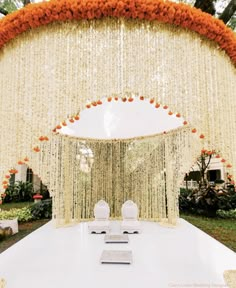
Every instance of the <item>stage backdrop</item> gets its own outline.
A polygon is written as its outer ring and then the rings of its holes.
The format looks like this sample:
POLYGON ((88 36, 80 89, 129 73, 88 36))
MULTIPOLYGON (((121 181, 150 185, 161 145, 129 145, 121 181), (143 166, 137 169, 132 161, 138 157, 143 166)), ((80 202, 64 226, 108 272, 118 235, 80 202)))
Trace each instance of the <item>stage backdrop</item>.
POLYGON ((119 216, 122 202, 129 198, 137 202, 140 207, 141 217, 157 219, 168 217, 170 222, 174 222, 178 216, 177 198, 179 181, 189 169, 201 148, 216 150, 229 171, 235 174, 236 160, 236 107, 235 94, 236 72, 236 36, 218 20, 187 5, 157 1, 138 0, 133 2, 124 0, 116 3, 108 1, 81 2, 74 1, 52 1, 45 3, 31 5, 0 20, 0 128, 0 172, 3 178, 3 191, 7 186, 9 173, 16 173, 16 166, 26 162, 50 189, 54 200, 54 216, 60 222, 69 222, 78 219, 91 217, 93 204, 102 197, 112 206, 112 216, 119 216), (96 109, 96 105, 102 105, 102 99, 109 101, 122 101, 131 106, 135 96, 141 101, 149 101, 154 109, 167 109, 172 117, 184 117, 185 128, 174 131, 170 133, 137 139, 111 141, 91 139, 75 139, 57 135, 63 125, 73 121, 79 121, 80 111, 84 109, 96 109), (85 158, 81 151, 87 151, 85 158))

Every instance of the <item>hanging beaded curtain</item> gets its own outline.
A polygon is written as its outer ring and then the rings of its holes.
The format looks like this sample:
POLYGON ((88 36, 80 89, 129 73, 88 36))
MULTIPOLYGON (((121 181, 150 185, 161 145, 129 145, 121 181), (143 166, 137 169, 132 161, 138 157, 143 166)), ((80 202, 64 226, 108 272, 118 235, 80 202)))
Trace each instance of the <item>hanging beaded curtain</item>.
MULTIPOLYGON (((139 19, 103 18, 96 20, 88 20, 57 22, 29 30, 7 43, 0 51, 0 152, 0 175, 4 178, 9 168, 19 163, 30 161, 30 165, 42 178, 46 184, 50 183, 52 194, 58 193, 62 187, 60 175, 64 170, 66 159, 61 159, 61 166, 51 162, 55 155, 59 157, 64 144, 55 142, 51 130, 78 114, 86 107, 92 107, 105 97, 112 97, 112 101, 133 94, 152 99, 153 107, 161 103, 177 115, 181 114, 192 126, 197 135, 204 136, 201 141, 203 148, 216 149, 225 158, 229 167, 233 164, 232 173, 236 173, 236 154, 234 148, 236 144, 236 101, 234 101, 235 91, 236 69, 230 59, 235 62, 235 37, 220 22, 184 6, 157 1, 155 5, 175 6, 176 15, 170 14, 169 19, 176 19, 187 9, 194 19, 207 19, 211 33, 205 33, 207 25, 201 32, 198 28, 206 22, 202 21, 200 26, 189 25, 195 30, 212 39, 212 34, 217 28, 222 34, 214 39, 228 54, 219 49, 218 45, 193 32, 167 24, 139 19), (50 148, 43 154, 45 143, 42 139, 50 139, 50 148), (42 163, 50 163, 47 167, 42 163)), ((39 26, 36 21, 33 25, 27 17, 35 7, 42 7, 39 13, 43 13, 43 7, 60 6, 63 1, 47 3, 29 7, 0 21, 1 45, 18 34, 21 28, 39 26), (16 25, 19 21, 25 21, 14 32, 12 26, 16 25), (18 19, 17 15, 24 17, 18 19)), ((176 168, 168 161, 166 168, 166 177, 173 179, 176 168)), ((173 150, 168 150, 170 155, 175 158, 173 150)), ((91 213, 82 217, 90 217, 91 213)), ((168 185, 174 185, 172 180, 168 185)), ((56 207, 62 204, 56 202, 56 207)), ((183 145, 180 140, 179 147, 183 145)))
POLYGON ((178 197, 179 185, 183 178, 186 170, 191 166, 193 158, 197 156, 201 147, 201 143, 191 132, 191 127, 175 129, 169 133, 130 139, 110 140, 82 139, 58 134, 53 140, 42 145, 42 154, 47 155, 53 153, 51 157, 42 159, 39 171, 37 167, 38 159, 33 157, 33 167, 43 178, 52 193, 54 206, 53 213, 58 225, 66 224, 93 217, 93 209, 96 202, 103 198, 109 203, 111 210, 111 217, 121 217, 121 205, 130 198, 137 203, 139 208, 140 218, 160 221, 167 217, 170 223, 175 223, 178 216, 178 197))

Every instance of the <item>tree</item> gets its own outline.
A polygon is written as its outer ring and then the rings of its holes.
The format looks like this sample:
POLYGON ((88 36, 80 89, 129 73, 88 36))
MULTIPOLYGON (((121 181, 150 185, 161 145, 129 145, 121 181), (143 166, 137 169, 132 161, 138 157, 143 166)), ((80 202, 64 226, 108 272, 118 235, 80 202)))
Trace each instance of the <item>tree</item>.
POLYGON ((8 13, 8 11, 1 7, 0 8, 0 13, 4 15, 7 15, 8 13))
POLYGON ((220 16, 219 19, 221 19, 225 24, 228 23, 234 14, 236 10, 236 0, 231 0, 223 12, 220 16))
POLYGON ((197 160, 196 164, 198 165, 200 173, 200 180, 198 184, 199 184, 199 189, 204 188, 205 188, 208 186, 207 171, 211 161, 213 155, 215 155, 215 151, 213 150, 207 150, 203 149, 201 150, 201 154, 197 159, 197 160))
POLYGON ((194 7, 201 9, 202 11, 208 13, 212 15, 215 15, 216 11, 215 6, 214 4, 215 0, 196 0, 196 3, 195 1, 194 7))

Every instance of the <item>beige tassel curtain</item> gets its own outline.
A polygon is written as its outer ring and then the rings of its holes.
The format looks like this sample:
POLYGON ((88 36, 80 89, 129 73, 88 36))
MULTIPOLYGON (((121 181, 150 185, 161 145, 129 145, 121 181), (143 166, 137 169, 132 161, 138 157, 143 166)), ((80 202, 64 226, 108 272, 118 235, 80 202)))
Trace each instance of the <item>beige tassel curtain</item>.
POLYGON ((236 171, 236 135, 236 105, 235 96, 236 70, 229 58, 217 45, 192 32, 166 24, 139 20, 130 20, 105 18, 98 20, 86 20, 55 23, 26 32, 5 45, 0 52, 0 174, 4 182, 10 168, 18 169, 18 162, 28 163, 49 187, 54 200, 54 216, 60 223, 67 223, 76 220, 91 218, 94 203, 102 198, 109 202, 113 217, 119 217, 121 205, 126 199, 131 199, 139 205, 141 218, 154 219, 168 218, 174 223, 178 215, 177 195, 179 183, 202 148, 217 150, 233 175, 236 171), (117 140, 105 140, 75 139, 55 134, 63 124, 86 108, 95 109, 98 102, 109 97, 120 101, 133 95, 144 98, 143 102, 152 99, 153 109, 166 109, 177 115, 183 116, 189 124, 185 128, 169 133, 141 139, 117 140))

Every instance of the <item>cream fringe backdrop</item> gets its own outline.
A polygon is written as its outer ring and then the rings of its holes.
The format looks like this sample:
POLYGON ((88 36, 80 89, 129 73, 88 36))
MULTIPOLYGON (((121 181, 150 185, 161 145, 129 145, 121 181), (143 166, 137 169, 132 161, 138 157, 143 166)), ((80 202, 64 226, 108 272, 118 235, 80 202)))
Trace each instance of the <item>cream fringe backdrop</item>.
POLYGON ((75 138, 58 134, 52 141, 46 143, 41 146, 43 155, 49 155, 53 150, 53 155, 39 161, 34 158, 33 165, 34 171, 38 171, 50 189, 54 200, 54 213, 58 225, 66 224, 83 219, 91 219, 93 215, 94 204, 101 199, 105 199, 110 205, 111 217, 121 217, 121 206, 127 199, 132 199, 139 205, 140 218, 160 221, 168 217, 169 223, 175 223, 178 216, 178 197, 179 185, 187 168, 192 165, 192 155, 199 155, 200 144, 191 133, 190 129, 186 127, 164 134, 121 140, 103 140, 75 138), (44 167, 50 167, 50 175, 48 171, 44 167))
POLYGON ((236 106, 235 95, 236 71, 228 56, 213 43, 192 32, 157 22, 105 18, 100 20, 54 23, 24 33, 5 45, 0 52, 0 164, 0 173, 3 178, 7 171, 19 161, 27 156, 30 160, 29 164, 49 188, 54 198, 54 217, 61 221, 69 222, 73 219, 91 218, 94 202, 104 197, 111 204, 113 216, 119 216, 121 203, 130 197, 140 205, 141 217, 157 219, 168 217, 174 223, 178 213, 176 200, 179 181, 188 170, 202 147, 216 150, 233 165, 232 171, 235 175, 236 159, 236 106), (52 130, 64 120, 81 112, 87 104, 105 97, 127 97, 127 95, 144 96, 170 108, 175 113, 180 113, 192 126, 166 134, 134 140, 102 141, 87 139, 74 139, 58 135, 53 135, 52 130), (94 158, 85 172, 80 168, 79 148, 81 143, 90 149, 94 158), (169 212, 165 212, 163 180, 165 170, 168 208, 169 212), (202 140, 190 131, 193 127, 206 136, 202 140), (39 142, 40 135, 49 137, 50 141, 39 142), (37 146, 42 150, 37 153, 31 150, 37 146))

